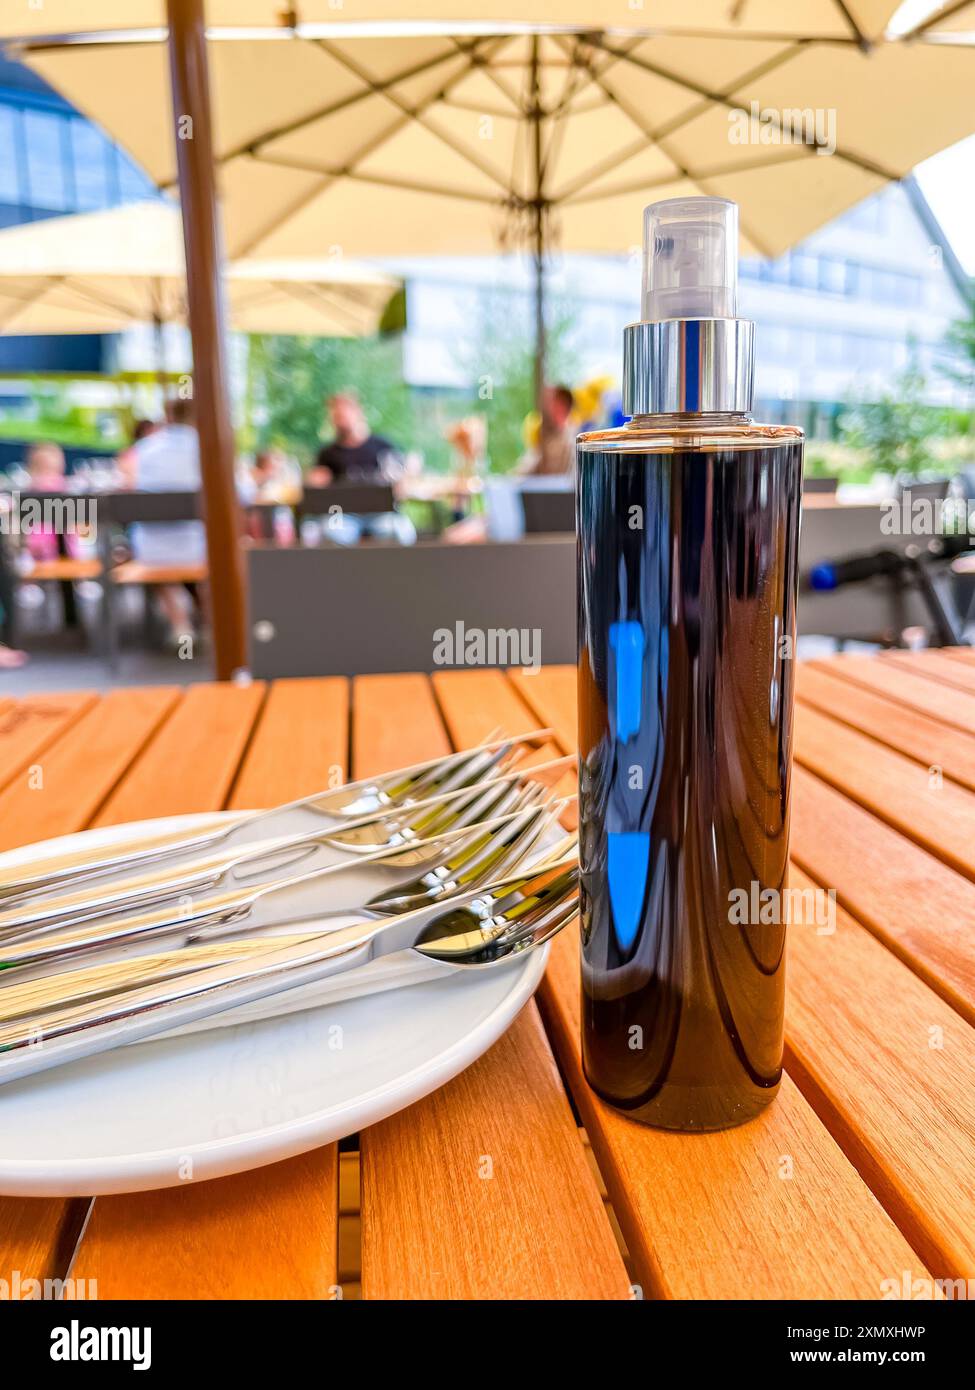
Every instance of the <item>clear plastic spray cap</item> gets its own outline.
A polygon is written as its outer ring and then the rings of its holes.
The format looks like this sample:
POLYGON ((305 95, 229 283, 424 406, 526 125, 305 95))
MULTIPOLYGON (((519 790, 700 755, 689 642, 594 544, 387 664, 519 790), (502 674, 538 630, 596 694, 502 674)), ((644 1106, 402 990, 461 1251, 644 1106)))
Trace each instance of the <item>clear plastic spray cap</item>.
POLYGON ((738 206, 732 201, 704 196, 669 199, 647 206, 644 215, 642 315, 643 321, 737 317, 738 206))

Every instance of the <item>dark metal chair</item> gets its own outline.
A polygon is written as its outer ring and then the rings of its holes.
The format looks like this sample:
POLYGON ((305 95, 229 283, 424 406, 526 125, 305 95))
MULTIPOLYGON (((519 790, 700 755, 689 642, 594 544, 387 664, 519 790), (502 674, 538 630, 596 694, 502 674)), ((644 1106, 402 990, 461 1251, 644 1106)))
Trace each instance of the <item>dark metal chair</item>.
POLYGON ((354 515, 369 515, 392 511, 396 508, 392 485, 385 483, 336 482, 326 486, 306 486, 297 508, 298 526, 305 517, 329 516, 335 508, 340 508, 343 513, 354 515))
POLYGON ((104 646, 110 667, 113 671, 117 663, 119 642, 118 631, 117 593, 123 587, 140 586, 144 591, 147 628, 151 622, 150 594, 153 587, 164 584, 186 584, 192 586, 206 581, 208 568, 203 564, 147 565, 136 559, 118 560, 115 552, 120 532, 132 525, 177 523, 202 519, 202 498, 199 492, 155 492, 125 491, 98 496, 98 537, 103 577, 104 646))
POLYGON ((542 490, 524 486, 521 490, 526 534, 557 533, 575 532, 576 526, 574 490, 542 490))
MULTIPOLYGON (((256 678, 437 670, 442 665, 435 654, 438 632, 475 631, 499 637, 513 632, 538 645, 538 660, 547 663, 570 663, 576 660, 575 543, 573 536, 545 536, 513 542, 458 545, 427 541, 408 547, 378 543, 365 547, 272 547, 255 545, 247 553, 250 601, 250 666, 256 678)), ((507 665, 508 661, 489 659, 484 664, 507 665)))

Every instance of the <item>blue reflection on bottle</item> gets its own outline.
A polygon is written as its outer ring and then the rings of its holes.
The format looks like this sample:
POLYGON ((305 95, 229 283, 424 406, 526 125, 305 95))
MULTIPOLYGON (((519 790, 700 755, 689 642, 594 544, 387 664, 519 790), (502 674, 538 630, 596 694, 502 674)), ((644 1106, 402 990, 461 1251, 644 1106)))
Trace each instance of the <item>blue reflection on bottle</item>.
MULTIPOLYGON (((636 794, 613 797, 607 809, 607 875, 615 935, 621 951, 628 951, 635 941, 641 921, 649 868, 650 835, 639 829, 642 785, 636 794)), ((617 776, 626 788, 627 768, 622 746, 636 743, 640 735, 644 680, 645 636, 640 623, 632 621, 618 621, 611 624, 609 630, 612 707, 610 714, 611 728, 617 747, 617 776)))

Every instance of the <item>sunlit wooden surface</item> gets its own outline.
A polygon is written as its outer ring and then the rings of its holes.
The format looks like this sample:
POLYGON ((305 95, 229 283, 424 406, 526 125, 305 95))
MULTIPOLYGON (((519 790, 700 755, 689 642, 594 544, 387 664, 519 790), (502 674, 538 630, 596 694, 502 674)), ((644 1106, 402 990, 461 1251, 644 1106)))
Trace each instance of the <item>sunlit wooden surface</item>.
MULTIPOLYGON (((64 1276, 97 1280, 100 1297, 495 1298, 880 1298, 885 1280, 975 1277, 975 653, 956 651, 824 659, 799 668, 793 822, 793 884, 836 889, 836 932, 791 928, 786 1080, 777 1103, 755 1122, 718 1135, 682 1136, 643 1129, 602 1104, 584 1086, 578 1062, 579 982, 575 931, 558 940, 540 993, 491 1051, 445 1088, 338 1149, 331 1146, 255 1173, 160 1193, 65 1201, 0 1199, 0 1279, 64 1276)), ((487 671, 202 686, 0 699, 0 848, 101 824, 159 815, 266 804, 474 742, 495 730, 554 729, 550 752, 575 746, 574 671, 548 667, 536 675, 487 671)))

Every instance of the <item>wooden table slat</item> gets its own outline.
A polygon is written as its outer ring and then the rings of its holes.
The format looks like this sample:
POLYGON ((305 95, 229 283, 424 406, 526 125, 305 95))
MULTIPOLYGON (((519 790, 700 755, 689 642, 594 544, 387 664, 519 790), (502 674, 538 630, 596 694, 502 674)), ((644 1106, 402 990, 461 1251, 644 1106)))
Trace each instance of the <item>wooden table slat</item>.
POLYGON ((801 767, 794 768, 791 858, 817 882, 836 891, 838 901, 970 1022, 975 1024, 975 885, 925 850, 801 767))
POLYGON ((433 687, 439 701, 454 746, 458 748, 473 747, 499 729, 502 735, 517 735, 530 732, 539 727, 539 721, 499 670, 449 670, 435 673, 432 678, 433 687))
MULTIPOLYGON (((36 707, 50 701, 49 708, 62 711, 50 719, 42 715, 40 739, 34 719, 22 725, 32 749, 30 763, 22 764, 21 771, 38 759, 43 781, 32 786, 32 778, 17 776, 0 795, 0 849, 83 829, 122 774, 178 700, 178 690, 168 687, 116 692, 99 701, 96 696, 36 696, 23 703, 36 707), (53 724, 60 729, 53 742, 46 736, 53 724)), ((14 1270, 23 1278, 60 1278, 65 1275, 88 1205, 87 1200, 36 1199, 24 1200, 0 1196, 0 1277, 10 1281, 14 1270)))
MULTIPOLYGON (((21 775, 0 794, 0 850, 77 831, 89 825, 120 779, 180 699, 178 690, 171 687, 111 691, 74 722, 63 736, 35 760, 41 777, 21 775)), ((152 801, 142 800, 136 815, 141 818, 151 813, 152 801)))
POLYGON ((953 658, 949 653, 938 650, 927 650, 919 652, 895 652, 885 653, 882 658, 883 665, 894 665, 935 681, 941 686, 956 687, 971 694, 975 694, 975 667, 963 659, 953 658))
POLYGON ((348 778, 349 683, 344 677, 278 680, 270 689, 253 734, 249 748, 228 803, 231 809, 262 808, 289 802, 341 784, 348 778))
POLYGON ((545 667, 533 676, 517 671, 510 672, 509 678, 534 713, 541 724, 552 728, 559 743, 566 752, 575 751, 577 734, 576 721, 576 668, 567 666, 545 667))
POLYGON ((3 701, 0 707, 0 788, 6 787, 28 768, 88 710, 95 704, 97 697, 91 692, 56 692, 49 695, 34 695, 19 701, 3 701))
POLYGON ((429 679, 423 675, 409 673, 405 674, 356 676, 353 682, 352 752, 353 778, 358 779, 450 753, 451 745, 429 679))
MULTIPOLYGON (((845 911, 838 909, 834 933, 812 923, 790 926, 787 1021, 787 1068, 826 1125, 935 1274, 943 1278, 967 1278, 975 1268, 975 1030, 845 911)), ((793 869, 789 884, 800 889, 814 887, 812 880, 793 869)))
POLYGON ((686 1135, 641 1126, 599 1100, 584 1081, 579 1054, 580 1019, 579 946, 576 929, 557 937, 541 995, 542 1013, 604 1176, 644 1295, 673 1298, 877 1299, 884 1279, 910 1269, 914 1277, 927 1277, 925 1267, 787 1075, 775 1103, 747 1125, 714 1133, 686 1135))
POLYGON ((975 878, 975 836, 971 835, 975 816, 975 793, 931 773, 928 768, 800 702, 795 711, 795 757, 797 762, 890 825, 968 877, 975 878))
POLYGON ((488 1053, 442 1089, 362 1133, 362 1290, 364 1298, 591 1299, 628 1297, 630 1284, 535 1008, 532 1002, 488 1053))
POLYGON ((975 790, 975 727, 971 734, 964 733, 917 710, 895 702, 868 689, 834 677, 828 670, 801 664, 798 671, 797 694, 801 701, 834 718, 909 756, 929 768, 941 767, 945 776, 971 790, 975 790))
MULTIPOLYGON (((73 1271, 75 1278, 96 1279, 102 1298, 328 1298, 337 1286, 337 1146, 332 1145, 275 1165, 211 1182, 188 1182, 156 1192, 97 1198, 73 1271)), ((347 744, 347 708, 332 683, 283 682, 263 715, 252 744, 247 742, 263 698, 262 686, 194 686, 159 738, 134 765, 110 808, 112 815, 135 814, 135 807, 162 804, 168 814, 179 808, 210 811, 223 805, 245 746, 248 751, 234 790, 250 804, 271 805, 282 787, 301 788, 306 777, 321 774, 320 756, 337 757, 347 744), (298 734, 291 719, 302 711, 305 718, 321 713, 327 720, 298 734)))
MULTIPOLYGON (((627 1297, 627 1277, 533 1004, 525 1010, 511 1031, 471 1068, 437 1092, 362 1134, 362 1289, 364 1298, 465 1297, 492 1298, 627 1297)), ((410 741, 399 762, 438 755, 442 748, 442 723, 418 679, 362 677, 355 680, 355 777, 390 765, 388 726, 400 729, 410 741)), ((485 694, 502 689, 496 681, 466 680, 467 673, 444 673, 436 684, 447 725, 473 744, 509 719, 517 725, 503 732, 525 731, 535 724, 519 701, 504 697, 487 709, 488 727, 482 722, 485 694)))
POLYGON ((213 811, 223 809, 266 691, 262 682, 245 685, 205 683, 188 687, 175 711, 131 767, 96 818, 96 825, 112 825, 145 818, 213 811))
POLYGON ((971 733, 975 727, 975 697, 962 690, 936 682, 919 673, 916 668, 882 662, 876 657, 851 654, 810 662, 811 668, 828 672, 831 676, 865 686, 885 697, 918 710, 965 733, 971 733))
POLYGON ((292 1159, 227 1178, 144 1193, 98 1198, 75 1261, 72 1279, 96 1280, 100 1299, 324 1299, 337 1296, 337 1145, 330 1145, 292 1159))

